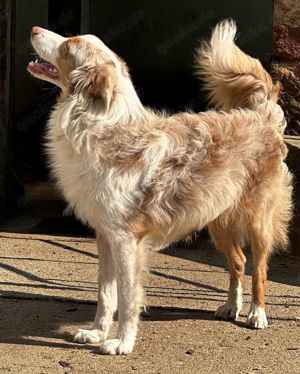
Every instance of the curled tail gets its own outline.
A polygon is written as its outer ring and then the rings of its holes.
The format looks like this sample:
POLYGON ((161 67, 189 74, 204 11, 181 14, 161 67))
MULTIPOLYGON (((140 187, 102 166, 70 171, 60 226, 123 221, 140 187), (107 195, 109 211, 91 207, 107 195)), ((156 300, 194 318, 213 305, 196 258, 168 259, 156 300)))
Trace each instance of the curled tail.
POLYGON ((234 42, 237 30, 235 22, 231 19, 222 21, 215 26, 210 41, 204 42, 196 52, 196 73, 204 82, 204 88, 208 93, 210 103, 226 111, 235 108, 243 108, 256 109, 258 105, 267 100, 272 100, 277 102, 280 90, 280 83, 274 85, 270 76, 263 67, 259 60, 251 57, 239 49, 234 42))

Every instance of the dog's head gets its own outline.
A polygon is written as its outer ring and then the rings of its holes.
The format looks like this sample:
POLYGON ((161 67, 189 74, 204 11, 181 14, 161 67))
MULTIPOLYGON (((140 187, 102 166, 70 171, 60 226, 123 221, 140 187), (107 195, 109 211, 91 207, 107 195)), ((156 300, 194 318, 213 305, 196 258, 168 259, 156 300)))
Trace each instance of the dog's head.
POLYGON ((27 69, 34 76, 40 79, 48 81, 60 87, 67 93, 84 95, 89 98, 95 100, 101 100, 106 110, 108 109, 115 94, 118 89, 118 82, 121 77, 128 77, 128 71, 125 63, 98 38, 92 35, 87 35, 65 38, 51 31, 36 26, 32 28, 31 37, 32 46, 43 61, 38 60, 30 62, 27 69))

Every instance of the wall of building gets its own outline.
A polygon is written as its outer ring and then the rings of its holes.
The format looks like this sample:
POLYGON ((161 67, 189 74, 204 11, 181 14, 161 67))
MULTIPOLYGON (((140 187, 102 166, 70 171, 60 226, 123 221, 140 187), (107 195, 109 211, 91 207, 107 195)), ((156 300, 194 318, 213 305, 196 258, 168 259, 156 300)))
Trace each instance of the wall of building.
POLYGON ((237 21, 238 33, 237 43, 242 49, 261 60, 269 70, 271 53, 273 0, 254 1, 250 0, 231 0, 227 3, 223 0, 211 0, 207 1, 193 0, 180 1, 176 0, 153 0, 149 1, 131 0, 124 1, 116 0, 105 1, 89 0, 89 32, 99 36, 104 42, 125 60, 130 69, 133 81, 143 103, 156 108, 165 108, 176 111, 183 111, 187 108, 199 111, 205 109, 204 94, 200 89, 198 81, 193 77, 195 48, 199 45, 199 40, 210 37, 212 28, 218 21, 230 17, 237 21))
POLYGON ((6 25, 5 8, 5 4, 6 0, 0 0, 0 67, 1 65, 0 74, 0 126, 1 132, 4 125, 4 110, 5 84, 5 80, 6 60, 6 47, 5 49, 6 41, 6 25))
POLYGON ((272 52, 274 61, 272 65, 272 73, 273 77, 281 82, 283 87, 280 103, 284 109, 288 123, 287 133, 291 135, 300 135, 300 0, 274 0, 274 7, 273 36, 273 43, 272 52))
POLYGON ((6 94, 7 62, 6 33, 7 29, 6 6, 6 0, 0 0, 0 220, 4 213, 3 208, 5 205, 6 196, 7 176, 7 110, 6 112, 7 106, 6 94))

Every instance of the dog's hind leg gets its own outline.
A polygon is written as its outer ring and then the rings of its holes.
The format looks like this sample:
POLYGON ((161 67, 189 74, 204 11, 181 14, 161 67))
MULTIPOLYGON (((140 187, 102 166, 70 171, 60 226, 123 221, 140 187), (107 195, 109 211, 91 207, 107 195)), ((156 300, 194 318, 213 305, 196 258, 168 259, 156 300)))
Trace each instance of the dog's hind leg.
POLYGON ((248 229, 251 242, 251 247, 253 255, 252 296, 252 301, 247 321, 247 325, 251 327, 260 329, 268 326, 265 310, 265 293, 267 278, 268 260, 274 248, 277 247, 285 248, 288 243, 287 231, 289 222, 292 215, 292 189, 291 182, 292 178, 285 164, 282 164, 280 173, 274 181, 275 175, 270 180, 270 184, 266 184, 265 188, 254 191, 254 198, 247 207, 250 212, 248 229))
POLYGON ((225 254, 228 262, 230 274, 230 283, 227 301, 216 310, 215 314, 216 318, 237 320, 243 304, 243 286, 245 266, 246 258, 241 247, 242 243, 241 236, 237 228, 231 223, 225 222, 220 218, 209 224, 209 231, 216 248, 225 254))
MULTIPOLYGON (((287 226, 280 216, 277 218, 277 212, 280 212, 281 204, 277 199, 277 192, 274 187, 274 192, 269 187, 269 195, 257 192, 255 200, 248 208, 251 212, 250 215, 248 228, 251 241, 251 247, 253 258, 252 287, 252 300, 250 309, 247 320, 247 325, 253 328, 262 329, 268 326, 265 310, 265 294, 267 278, 268 264, 268 260, 274 246, 280 240, 276 240, 279 232, 286 231, 287 226), (269 196, 268 199, 263 196, 269 196)), ((280 184, 275 186, 280 190, 280 184)))
POLYGON ((265 292, 267 279, 268 261, 269 254, 271 253, 274 242, 273 239, 272 214, 271 212, 261 211, 257 211, 254 216, 252 222, 251 221, 249 227, 251 242, 251 246, 253 257, 252 288, 252 300, 250 309, 247 320, 247 325, 250 327, 259 329, 266 328, 268 324, 265 311, 265 292))
POLYGON ((112 246, 112 250, 115 264, 117 282, 118 300, 118 332, 116 338, 106 340, 100 344, 100 352, 104 354, 127 354, 132 352, 136 339, 141 301, 141 290, 140 279, 143 268, 142 264, 143 252, 143 248, 137 244, 137 240, 133 238, 128 238, 127 235, 118 235, 120 238, 113 238, 114 242, 112 246))
POLYGON ((98 288, 98 301, 96 314, 92 329, 88 330, 80 329, 78 333, 75 336, 75 341, 82 343, 96 343, 106 339, 113 320, 113 315, 116 309, 117 303, 117 292, 114 261, 112 255, 109 243, 106 241, 104 237, 97 234, 97 243, 99 259, 98 288))

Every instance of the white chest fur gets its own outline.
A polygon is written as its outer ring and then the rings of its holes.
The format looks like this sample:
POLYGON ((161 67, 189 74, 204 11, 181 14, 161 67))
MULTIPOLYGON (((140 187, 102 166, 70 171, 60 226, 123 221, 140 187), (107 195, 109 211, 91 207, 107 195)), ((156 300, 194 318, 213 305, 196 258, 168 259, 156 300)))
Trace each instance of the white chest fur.
POLYGON ((124 170, 122 174, 115 168, 103 161, 99 160, 93 151, 87 146, 88 140, 89 132, 83 129, 82 122, 79 128, 70 122, 71 114, 71 109, 64 105, 58 105, 53 112, 49 123, 47 147, 50 161, 50 166, 60 189, 68 203, 72 206, 77 216, 83 221, 87 223, 95 229, 99 228, 111 231, 113 223, 119 224, 130 212, 138 200, 139 190, 137 186, 141 177, 140 173, 124 170))

